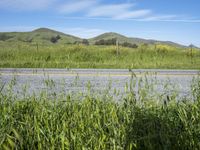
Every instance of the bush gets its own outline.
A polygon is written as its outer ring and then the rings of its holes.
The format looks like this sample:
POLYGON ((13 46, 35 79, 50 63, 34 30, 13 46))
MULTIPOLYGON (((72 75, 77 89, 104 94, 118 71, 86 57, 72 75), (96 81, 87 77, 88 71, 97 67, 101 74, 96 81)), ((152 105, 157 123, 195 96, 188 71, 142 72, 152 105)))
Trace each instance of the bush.
POLYGON ((51 37, 50 41, 53 43, 57 43, 59 39, 61 39, 60 35, 55 36, 51 37))
POLYGON ((126 42, 122 43, 124 44, 120 44, 124 47, 137 48, 138 48, 138 45, 137 44, 133 44, 126 42))
POLYGON ((10 36, 3 33, 4 34, 0 34, 0 41, 5 41, 11 38, 13 38, 13 36, 10 36))
POLYGON ((82 42, 82 44, 87 45, 89 45, 89 41, 87 39, 83 39, 82 42))
POLYGON ((95 45, 116 45, 116 38, 114 38, 112 39, 105 40, 103 39, 95 42, 95 45))

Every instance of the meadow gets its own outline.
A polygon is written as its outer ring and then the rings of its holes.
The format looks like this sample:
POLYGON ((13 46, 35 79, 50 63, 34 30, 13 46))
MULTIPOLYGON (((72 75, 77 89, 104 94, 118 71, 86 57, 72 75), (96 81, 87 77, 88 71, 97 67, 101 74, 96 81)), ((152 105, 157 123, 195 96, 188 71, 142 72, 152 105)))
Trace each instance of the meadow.
POLYGON ((137 48, 129 48, 120 46, 118 52, 116 46, 86 45, 78 44, 80 45, 68 44, 39 44, 20 42, 0 42, 0 67, 3 68, 109 68, 129 68, 133 69, 142 68, 171 69, 200 69, 200 51, 196 49, 184 48, 176 47, 168 45, 150 45, 146 47, 140 46, 137 48))
MULTIPOLYGON (((79 97, 71 95, 61 94, 55 98, 49 97, 47 92, 41 92, 39 96, 33 95, 27 95, 25 92, 23 97, 19 98, 13 94, 13 86, 17 83, 13 79, 7 87, 1 83, 0 86, 0 149, 11 150, 30 149, 36 149, 41 150, 45 149, 50 150, 59 149, 63 150, 68 149, 92 149, 90 150, 109 149, 117 150, 124 149, 130 150, 139 149, 139 150, 146 149, 187 149, 196 150, 200 149, 200 79, 196 78, 192 87, 193 99, 181 99, 177 100, 176 97, 165 95, 167 98, 160 97, 157 99, 152 99, 145 94, 149 87, 143 87, 138 98, 133 90, 135 85, 132 78, 128 94, 120 100, 114 100, 116 99, 107 93, 102 97, 93 95, 89 88, 86 95, 79 97)), ((48 87, 52 81, 47 81, 48 87)))

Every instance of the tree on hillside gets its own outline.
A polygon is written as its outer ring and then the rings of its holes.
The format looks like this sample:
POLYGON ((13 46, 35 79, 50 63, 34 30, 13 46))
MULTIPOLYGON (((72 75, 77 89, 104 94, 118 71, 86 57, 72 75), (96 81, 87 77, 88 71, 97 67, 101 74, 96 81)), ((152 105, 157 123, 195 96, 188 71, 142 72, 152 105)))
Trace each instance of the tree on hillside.
POLYGON ((138 48, 138 45, 126 42, 125 42, 121 44, 123 47, 136 48, 138 48))
POLYGON ((106 40, 102 39, 100 40, 95 42, 95 45, 116 45, 116 38, 114 38, 106 40))
POLYGON ((61 37, 62 36, 58 35, 56 37, 57 40, 61 39, 61 37))
POLYGON ((51 37, 50 41, 53 43, 57 43, 57 41, 58 41, 56 37, 52 36, 54 37, 51 37))
POLYGON ((11 38, 13 38, 13 36, 10 36, 3 33, 4 34, 0 34, 0 41, 5 41, 11 38))
POLYGON ((87 45, 89 45, 89 41, 87 39, 83 39, 82 42, 82 44, 87 45))
POLYGON ((100 40, 95 42, 95 45, 105 45, 105 40, 103 39, 100 40))
POLYGON ((61 39, 60 35, 56 35, 58 36, 52 36, 50 40, 52 43, 57 43, 59 39, 61 39))

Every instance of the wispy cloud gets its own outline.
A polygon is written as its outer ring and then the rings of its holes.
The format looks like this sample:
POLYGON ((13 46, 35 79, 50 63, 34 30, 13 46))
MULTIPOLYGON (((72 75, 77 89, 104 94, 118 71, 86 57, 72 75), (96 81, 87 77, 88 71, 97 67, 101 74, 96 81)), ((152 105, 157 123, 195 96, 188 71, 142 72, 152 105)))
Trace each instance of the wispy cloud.
POLYGON ((150 15, 151 15, 152 11, 147 9, 143 9, 145 10, 140 10, 125 12, 127 13, 120 14, 114 17, 116 19, 121 19, 136 18, 144 17, 150 15))
POLYGON ((200 20, 198 19, 196 19, 184 16, 176 15, 155 15, 153 16, 148 17, 144 18, 141 18, 140 21, 147 21, 162 22, 176 22, 191 23, 200 23, 200 20))
POLYGON ((114 4, 110 5, 103 5, 97 6, 93 8, 90 9, 87 15, 87 16, 92 17, 114 17, 120 15, 118 14, 126 13, 128 9, 129 9, 134 5, 130 4, 114 4))
POLYGON ((144 22, 178 22, 182 23, 180 22, 185 23, 200 23, 200 20, 196 19, 180 19, 178 18, 174 19, 170 19, 164 18, 166 19, 160 18, 161 16, 158 18, 153 18, 155 17, 149 18, 123 18, 117 19, 105 17, 84 17, 86 16, 82 17, 72 17, 68 16, 66 17, 58 17, 61 19, 76 20, 100 20, 104 21, 102 20, 107 21, 107 20, 116 21, 129 21, 144 22))
POLYGON ((124 19, 135 18, 144 17, 150 15, 152 13, 151 10, 146 9, 142 9, 136 10, 134 8, 135 4, 131 3, 125 3, 123 4, 114 4, 98 6, 91 9, 89 11, 87 15, 89 17, 107 17, 113 19, 124 19))
POLYGON ((153 21, 166 20, 173 20, 178 18, 178 16, 176 15, 153 15, 155 16, 150 16, 142 19, 148 21, 153 21))
POLYGON ((12 11, 20 11, 27 10, 25 11, 34 10, 41 10, 47 8, 57 0, 0 0, 0 8, 3 9, 9 10, 12 11))
POLYGON ((76 0, 74 1, 68 2, 64 4, 62 4, 62 5, 58 7, 59 12, 63 13, 68 14, 76 12, 85 11, 89 8, 95 5, 96 3, 97 5, 97 1, 93 0, 85 0, 79 1, 81 0, 76 0))
POLYGON ((0 0, 0 9, 5 9, 11 11, 26 11, 49 10, 51 9, 54 13, 56 9, 58 13, 58 15, 64 15, 72 19, 82 19, 105 20, 119 20, 142 21, 149 21, 153 22, 157 21, 162 22, 181 22, 196 23, 200 23, 200 19, 196 18, 184 17, 177 14, 159 14, 159 12, 153 12, 155 11, 148 8, 138 8, 138 2, 131 0, 127 0, 121 3, 110 3, 106 3, 102 0, 62 0, 64 1, 56 0, 0 0), (76 13, 76 15, 72 14, 76 13), (137 9, 136 7, 137 4, 137 9), (53 6, 55 7, 50 7, 53 6))
POLYGON ((128 0, 123 3, 113 4, 106 4, 101 2, 103 1, 99 0, 76 0, 72 2, 69 2, 59 7, 60 12, 67 14, 78 12, 82 12, 78 16, 68 15, 67 19, 68 18, 71 19, 75 19, 106 20, 125 20, 136 21, 163 22, 182 22, 195 23, 199 23, 200 21, 199 19, 194 19, 186 17, 181 16, 176 14, 161 14, 157 13, 150 9, 143 9, 145 8, 137 9, 135 8, 136 2, 135 4, 132 0, 130 1, 128 0))
POLYGON ((78 0, 74 0, 76 1, 70 2, 68 1, 67 3, 63 4, 59 7, 58 8, 59 12, 63 13, 64 14, 70 14, 78 12, 82 12, 83 16, 92 17, 103 17, 115 19, 135 18, 142 17, 149 15, 151 12, 151 10, 143 9, 136 10, 132 8, 136 5, 134 3, 130 3, 112 4, 103 4, 99 3, 102 1, 98 0, 86 0, 82 1, 78 0))

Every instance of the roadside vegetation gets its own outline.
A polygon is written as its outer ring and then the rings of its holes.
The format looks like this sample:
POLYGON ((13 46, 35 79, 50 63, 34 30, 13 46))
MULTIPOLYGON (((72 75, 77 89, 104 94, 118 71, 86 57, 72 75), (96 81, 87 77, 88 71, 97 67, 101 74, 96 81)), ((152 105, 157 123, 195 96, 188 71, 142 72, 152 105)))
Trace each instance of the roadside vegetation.
POLYGON ((134 69, 141 68, 148 68, 171 69, 200 69, 200 51, 194 48, 183 48, 172 46, 160 44, 153 45, 143 44, 139 45, 127 43, 121 43, 118 48, 114 45, 98 45, 100 43, 96 43, 97 45, 89 45, 88 41, 84 39, 81 43, 69 44, 60 44, 56 43, 60 37, 56 36, 51 39, 55 44, 51 43, 45 44, 39 43, 12 42, 0 42, 0 67, 5 68, 10 68, 8 67, 17 68, 126 68, 130 68, 134 69))
MULTIPOLYGON (((110 96, 107 92, 102 98, 94 95, 89 88, 87 94, 79 97, 71 95, 59 94, 54 98, 45 92, 35 95, 30 96, 25 92, 21 98, 17 97, 13 93, 13 87, 16 83, 16 80, 12 80, 7 88, 4 84, 0 84, 0 149, 4 150, 25 149, 36 149, 40 150, 47 149, 92 149, 114 149, 118 150, 129 149, 127 150, 138 149, 140 150, 147 149, 153 150, 158 149, 187 149, 189 150, 200 149, 200 81, 196 80, 192 88, 193 98, 183 99, 176 99, 176 97, 168 95, 163 96, 156 99, 146 96, 149 87, 145 86, 139 92, 138 98, 133 90, 135 85, 131 80, 128 95, 121 99, 116 101, 114 97, 110 96)), ((46 85, 50 86, 53 81, 49 80, 46 85)))

